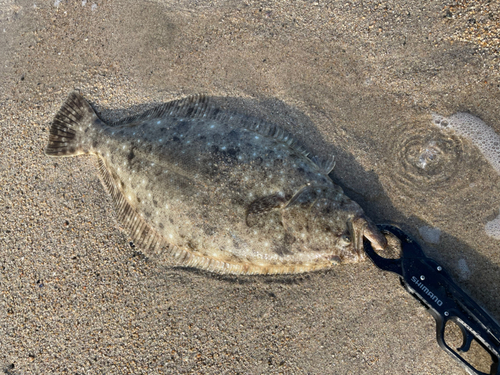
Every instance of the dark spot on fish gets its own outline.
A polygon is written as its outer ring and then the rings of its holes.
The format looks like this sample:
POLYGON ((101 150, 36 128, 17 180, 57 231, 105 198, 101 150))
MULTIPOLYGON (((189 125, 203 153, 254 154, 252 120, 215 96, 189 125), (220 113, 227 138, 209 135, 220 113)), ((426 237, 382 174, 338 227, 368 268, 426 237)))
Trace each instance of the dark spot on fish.
POLYGON ((241 242, 237 240, 237 239, 233 237, 233 247, 236 249, 240 249, 241 247, 241 242))
POLYGON ((123 181, 121 179, 120 181, 120 185, 123 190, 125 187, 125 185, 123 181))
POLYGON ((160 223, 158 224, 159 228, 163 230, 164 228, 164 227, 163 223, 160 223))
POLYGON ((281 243, 273 242, 273 244, 272 251, 279 256, 283 257, 287 255, 291 255, 293 254, 289 247, 286 243, 281 243))
POLYGON ((175 180, 176 190, 180 190, 180 191, 185 193, 189 190, 193 190, 192 189, 190 182, 183 178, 182 179, 180 175, 179 178, 175 180))
POLYGON ((211 148, 211 153, 215 155, 213 156, 215 157, 221 161, 227 163, 233 163, 235 162, 237 158, 237 154, 240 152, 240 148, 235 148, 233 147, 225 149, 219 148, 218 146, 214 145, 211 148))
POLYGON ((275 159, 275 152, 271 150, 266 153, 266 157, 268 160, 272 160, 275 159))
POLYGON ((97 148, 98 143, 97 140, 93 140, 92 145, 93 148, 97 148))
POLYGON ((248 207, 247 214, 251 214, 253 213, 257 214, 269 211, 273 209, 281 206, 284 200, 281 196, 277 194, 261 197, 253 201, 248 207))
POLYGON ((184 119, 179 119, 174 129, 180 134, 184 134, 185 133, 189 130, 190 124, 190 123, 185 121, 184 119))
POLYGON ((186 244, 187 247, 193 251, 196 251, 197 249, 196 243, 195 245, 191 240, 188 240, 186 244))
POLYGON ((274 162, 274 167, 277 168, 281 168, 283 165, 283 160, 281 159, 275 159, 274 162))
POLYGON ((236 159, 237 154, 241 151, 240 150, 239 148, 230 148, 222 152, 224 155, 230 157, 232 159, 236 159))
POLYGON ((215 234, 216 232, 216 228, 212 226, 206 225, 204 225, 203 228, 204 233, 209 236, 211 236, 215 234))
POLYGON ((228 133, 227 138, 229 142, 237 142, 240 138, 240 133, 238 131, 234 130, 233 130, 228 133))
POLYGON ((246 222, 247 226, 252 227, 258 223, 267 220, 260 218, 263 214, 281 206, 284 204, 285 200, 284 198, 277 194, 273 194, 265 197, 261 197, 255 200, 248 206, 246 216, 246 222))
POLYGON ((131 162, 132 160, 132 158, 133 160, 135 156, 134 152, 134 149, 132 148, 127 156, 128 161, 131 162))
POLYGON ((153 199, 153 205, 156 207, 158 207, 158 202, 157 201, 153 199))
POLYGON ((284 238, 283 242, 287 245, 292 245, 296 240, 294 236, 287 232, 285 232, 284 238))
POLYGON ((212 141, 216 144, 222 144, 223 140, 223 139, 222 135, 216 133, 212 135, 212 141))
POLYGON ((169 217, 169 219, 168 219, 171 224, 175 224, 174 223, 173 219, 169 217))
POLYGON ((142 202, 140 201, 142 200, 138 197, 136 198, 138 203, 142 202))
POLYGON ((180 138, 176 136, 175 135, 172 139, 173 142, 180 142, 180 138))

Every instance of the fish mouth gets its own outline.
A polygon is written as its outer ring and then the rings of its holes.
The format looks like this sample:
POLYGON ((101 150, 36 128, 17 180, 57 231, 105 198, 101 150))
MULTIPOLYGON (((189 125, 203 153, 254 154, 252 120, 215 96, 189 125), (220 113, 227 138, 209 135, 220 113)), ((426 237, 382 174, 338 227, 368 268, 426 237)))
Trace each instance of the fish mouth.
POLYGON ((367 256, 364 252, 364 238, 370 241, 372 246, 376 250, 383 250, 387 245, 386 239, 376 226, 369 221, 366 217, 358 216, 348 222, 348 227, 354 252, 359 259, 363 259, 367 256))

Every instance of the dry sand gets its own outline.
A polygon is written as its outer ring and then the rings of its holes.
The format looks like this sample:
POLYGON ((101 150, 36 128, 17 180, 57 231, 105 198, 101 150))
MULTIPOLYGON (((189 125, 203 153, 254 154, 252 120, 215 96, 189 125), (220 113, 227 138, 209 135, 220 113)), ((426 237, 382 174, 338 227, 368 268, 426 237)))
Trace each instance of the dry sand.
POLYGON ((465 374, 436 344, 433 318, 399 286, 397 276, 381 272, 369 263, 339 266, 331 271, 297 276, 265 277, 223 277, 193 270, 173 268, 144 258, 119 229, 111 203, 100 185, 92 157, 53 159, 43 155, 50 122, 69 92, 78 88, 105 120, 112 120, 174 98, 200 92, 219 97, 224 104, 267 118, 289 129, 320 157, 334 152, 338 162, 332 176, 374 221, 397 223, 421 242, 428 254, 440 260, 466 290, 498 319, 500 315, 500 242, 485 235, 484 226, 500 209, 499 176, 470 142, 438 131, 429 124, 432 111, 445 115, 464 110, 482 118, 500 134, 499 7, 497 2, 462 1, 456 7, 445 1, 350 1, 110 1, 30 1, 0 0, 0 369, 7 374, 152 374, 160 373, 247 374, 465 374), (428 169, 419 167, 419 158, 431 141, 443 152, 428 169), (438 244, 425 244, 418 232, 425 226, 442 231, 438 244))

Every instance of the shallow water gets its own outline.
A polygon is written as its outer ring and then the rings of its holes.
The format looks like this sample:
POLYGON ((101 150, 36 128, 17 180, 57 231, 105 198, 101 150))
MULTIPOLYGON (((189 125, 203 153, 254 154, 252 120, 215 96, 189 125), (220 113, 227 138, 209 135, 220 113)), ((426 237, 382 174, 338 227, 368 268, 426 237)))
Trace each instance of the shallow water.
MULTIPOLYGON (((433 326, 417 305, 401 306, 407 295, 399 291, 396 278, 382 276, 370 266, 337 270, 297 285, 248 281, 238 293, 238 280, 226 281, 184 272, 171 284, 151 281, 154 272, 130 254, 127 238, 120 234, 90 159, 48 160, 41 155, 51 118, 71 90, 78 88, 108 122, 179 96, 202 93, 217 97, 222 106, 263 117, 290 130, 314 153, 324 157, 334 152, 337 164, 331 175, 376 223, 394 222, 421 242, 428 254, 438 259, 472 295, 499 319, 500 242, 485 235, 484 225, 498 215, 500 207, 499 176, 474 145, 465 139, 432 126, 431 113, 447 115, 463 110, 479 117, 500 134, 500 103, 498 55, 466 38, 467 20, 440 2, 429 2, 424 9, 419 2, 371 4, 336 2, 195 2, 107 2, 8 3, 2 15, 2 45, 8 47, 1 69, 4 134, 0 137, 3 191, 6 225, 0 244, 6 264, 28 263, 29 284, 41 279, 48 285, 58 285, 57 277, 82 287, 74 278, 83 278, 89 286, 105 273, 114 293, 120 297, 120 273, 126 263, 125 279, 135 287, 128 289, 124 301, 136 299, 146 306, 144 314, 126 302, 112 306, 123 315, 126 311, 145 320, 157 304, 160 314, 150 323, 168 331, 174 346, 165 344, 167 338, 154 338, 151 342, 162 349, 151 362, 155 368, 168 362, 159 353, 180 349, 182 332, 187 332, 189 345, 218 353, 209 343, 211 337, 219 346, 227 336, 214 334, 209 315, 220 323, 227 315, 216 312, 218 306, 237 316, 239 303, 250 318, 238 320, 239 328, 217 326, 217 332, 245 335, 256 348, 265 331, 266 341, 279 326, 286 333, 253 352, 260 362, 252 367, 255 371, 278 372, 281 360, 294 371, 317 371, 321 365, 337 365, 341 374, 352 370, 401 373, 415 351, 403 336, 396 336, 411 322, 420 352, 430 356, 440 351, 433 342, 433 326), (425 243, 418 232, 423 227, 440 229, 439 243, 425 243), (176 318, 164 318, 168 312, 162 294, 180 308, 176 318), (198 318, 204 323, 194 337, 187 326, 198 318), (306 345, 313 360, 300 355, 296 362, 289 360, 306 345), (375 349, 377 341, 392 335, 398 339, 384 341, 382 353, 375 349), (94 281, 85 279, 95 268, 100 270, 94 281), (108 276, 103 265, 109 262, 114 267, 108 276), (314 327, 315 318, 330 328, 314 327), (382 298, 380 290, 387 290, 390 295, 382 298), (190 308, 205 316, 190 315, 190 308), (388 332, 394 321, 401 325, 388 332), (376 317, 377 332, 370 327, 376 317)), ((13 343, 4 362, 15 362, 32 369, 27 351, 13 343)), ((185 349, 183 362, 172 353, 173 369, 204 368, 185 349)), ((11 295, 22 295, 18 274, 10 268, 3 273, 11 295)), ((99 298, 71 292, 71 286, 63 285, 80 307, 87 303, 99 310, 99 298)), ((252 364, 251 350, 235 338, 236 356, 246 364, 252 364)), ((443 354, 436 365, 423 361, 421 372, 437 373, 449 363, 443 354)), ((122 366, 120 355, 132 358, 127 345, 122 351, 98 355, 122 366)), ((129 345, 135 340, 123 322, 117 326, 129 345)), ((89 330, 80 334, 89 341, 94 323, 88 321, 89 330)), ((57 329, 40 322, 50 338, 57 329)), ((33 306, 16 300, 17 311, 33 306)), ((99 360, 99 370, 111 369, 105 360, 99 360)), ((54 297, 65 312, 72 307, 54 297)), ((23 323, 15 319, 4 324, 17 327, 23 323)), ((35 310, 52 305, 34 302, 35 310)), ((102 312, 103 319, 113 319, 114 314, 102 312)), ((53 355, 39 354, 53 364, 53 355)), ((86 350, 92 345, 83 343, 80 347, 86 350)), ((63 358, 69 358, 61 343, 63 358)), ((222 363, 231 363, 229 353, 222 363)))

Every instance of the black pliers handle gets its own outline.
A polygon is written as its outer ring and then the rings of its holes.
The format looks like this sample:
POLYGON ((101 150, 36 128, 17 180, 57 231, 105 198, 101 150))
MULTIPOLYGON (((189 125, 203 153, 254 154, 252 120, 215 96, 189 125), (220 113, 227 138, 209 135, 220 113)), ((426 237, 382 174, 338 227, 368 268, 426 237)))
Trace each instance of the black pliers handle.
POLYGON ((378 228, 384 233, 390 232, 401 241, 402 253, 401 258, 397 259, 383 258, 375 252, 367 240, 364 244, 365 252, 378 268, 398 274, 402 285, 408 292, 425 306, 436 321, 437 339, 439 346, 460 363, 469 374, 482 375, 500 375, 500 327, 498 323, 457 285, 453 281, 447 272, 434 260, 426 257, 420 246, 400 229, 390 225, 379 225, 378 228), (473 339, 479 344, 491 355, 492 361, 489 374, 478 370, 460 354, 469 351, 473 339), (445 328, 448 321, 454 322, 461 330, 463 337, 462 346, 453 350, 445 341, 445 328))

